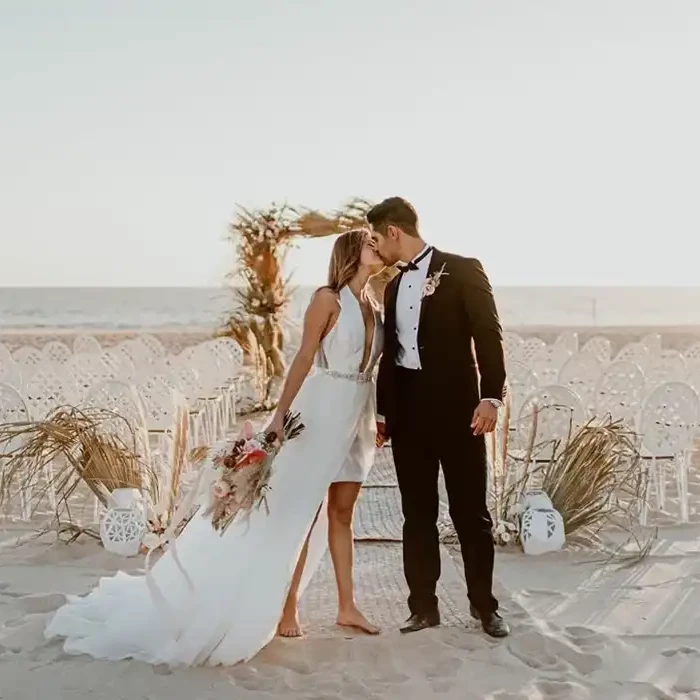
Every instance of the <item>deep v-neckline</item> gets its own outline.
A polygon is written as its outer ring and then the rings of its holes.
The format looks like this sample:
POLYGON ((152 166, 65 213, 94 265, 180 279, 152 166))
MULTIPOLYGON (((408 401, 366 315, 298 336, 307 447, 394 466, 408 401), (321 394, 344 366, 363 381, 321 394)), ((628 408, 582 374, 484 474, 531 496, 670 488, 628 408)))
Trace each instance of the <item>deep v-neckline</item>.
POLYGON ((362 373, 366 371, 370 365, 374 354, 374 347, 376 335, 376 317, 374 308, 369 302, 369 306, 371 313, 371 339, 368 346, 367 338, 368 334, 368 330, 362 305, 360 300, 348 286, 347 288, 349 293, 355 301, 363 324, 364 332, 363 353, 359 371, 362 373))

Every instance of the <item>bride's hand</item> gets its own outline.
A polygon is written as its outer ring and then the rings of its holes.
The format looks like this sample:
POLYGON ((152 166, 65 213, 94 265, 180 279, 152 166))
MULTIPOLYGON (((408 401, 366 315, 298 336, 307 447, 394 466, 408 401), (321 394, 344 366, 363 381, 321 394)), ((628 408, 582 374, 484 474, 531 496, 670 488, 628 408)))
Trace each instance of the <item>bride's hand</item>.
POLYGON ((284 438, 284 416, 275 413, 271 421, 265 429, 264 433, 267 437, 274 432, 274 437, 273 441, 283 442, 284 438))

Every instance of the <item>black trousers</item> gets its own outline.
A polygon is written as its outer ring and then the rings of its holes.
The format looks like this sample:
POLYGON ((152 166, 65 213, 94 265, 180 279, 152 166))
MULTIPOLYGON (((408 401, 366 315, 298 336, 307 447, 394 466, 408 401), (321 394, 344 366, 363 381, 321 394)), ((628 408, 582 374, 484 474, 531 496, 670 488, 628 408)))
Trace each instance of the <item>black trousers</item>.
POLYGON ((487 462, 484 436, 475 437, 470 426, 474 406, 460 404, 460 397, 443 396, 439 406, 434 386, 423 371, 397 368, 396 383, 397 401, 391 429, 392 447, 401 497, 404 520, 403 535, 403 554, 404 572, 410 593, 408 603, 411 614, 437 611, 436 587, 440 574, 440 555, 437 523, 439 511, 438 478, 440 465, 443 470, 449 504, 449 512, 461 546, 470 603, 483 615, 498 609, 498 603, 492 593, 494 557, 491 517, 487 505, 487 462))

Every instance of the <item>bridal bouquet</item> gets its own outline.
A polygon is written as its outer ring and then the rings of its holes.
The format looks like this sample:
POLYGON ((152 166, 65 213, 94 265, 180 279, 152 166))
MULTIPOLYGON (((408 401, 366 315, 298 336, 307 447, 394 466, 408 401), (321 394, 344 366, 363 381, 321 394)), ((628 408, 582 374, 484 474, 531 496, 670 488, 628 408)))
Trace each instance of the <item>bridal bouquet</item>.
MULTIPOLYGON (((280 443, 274 433, 264 434, 253 434, 252 424, 247 423, 240 438, 234 442, 231 447, 215 456, 212 462, 218 471, 218 475, 212 487, 211 502, 205 514, 211 516, 213 528, 222 534, 239 513, 247 515, 253 510, 264 504, 267 510, 266 496, 275 458, 280 448, 280 443)), ((304 425, 300 419, 300 414, 287 412, 284 421, 282 441, 293 439, 303 431, 304 425)))

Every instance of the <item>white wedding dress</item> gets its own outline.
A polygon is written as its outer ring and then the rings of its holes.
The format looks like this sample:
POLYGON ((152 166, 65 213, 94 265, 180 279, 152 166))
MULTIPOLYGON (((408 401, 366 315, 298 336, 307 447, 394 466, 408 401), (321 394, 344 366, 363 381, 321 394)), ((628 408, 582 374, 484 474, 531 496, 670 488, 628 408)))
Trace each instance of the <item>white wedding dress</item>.
MULTIPOLYGON (((383 346, 381 318, 376 311, 371 353, 366 372, 359 373, 365 347, 365 328, 360 305, 348 287, 339 292, 340 315, 319 349, 315 372, 307 378, 293 406, 306 426, 301 435, 285 444, 275 462, 268 499, 269 509, 254 510, 248 521, 235 521, 221 536, 212 529, 210 520, 197 513, 176 541, 177 558, 170 549, 152 568, 150 578, 120 573, 105 579, 86 597, 72 597, 57 612, 46 629, 47 638, 65 637, 65 652, 113 660, 132 658, 155 664, 182 665, 229 665, 250 659, 273 639, 297 560, 312 523, 330 484, 348 469, 362 478, 369 471, 374 455, 374 384, 369 378, 383 346)), ((306 586, 326 549, 325 507, 312 533, 302 589, 306 586)))

